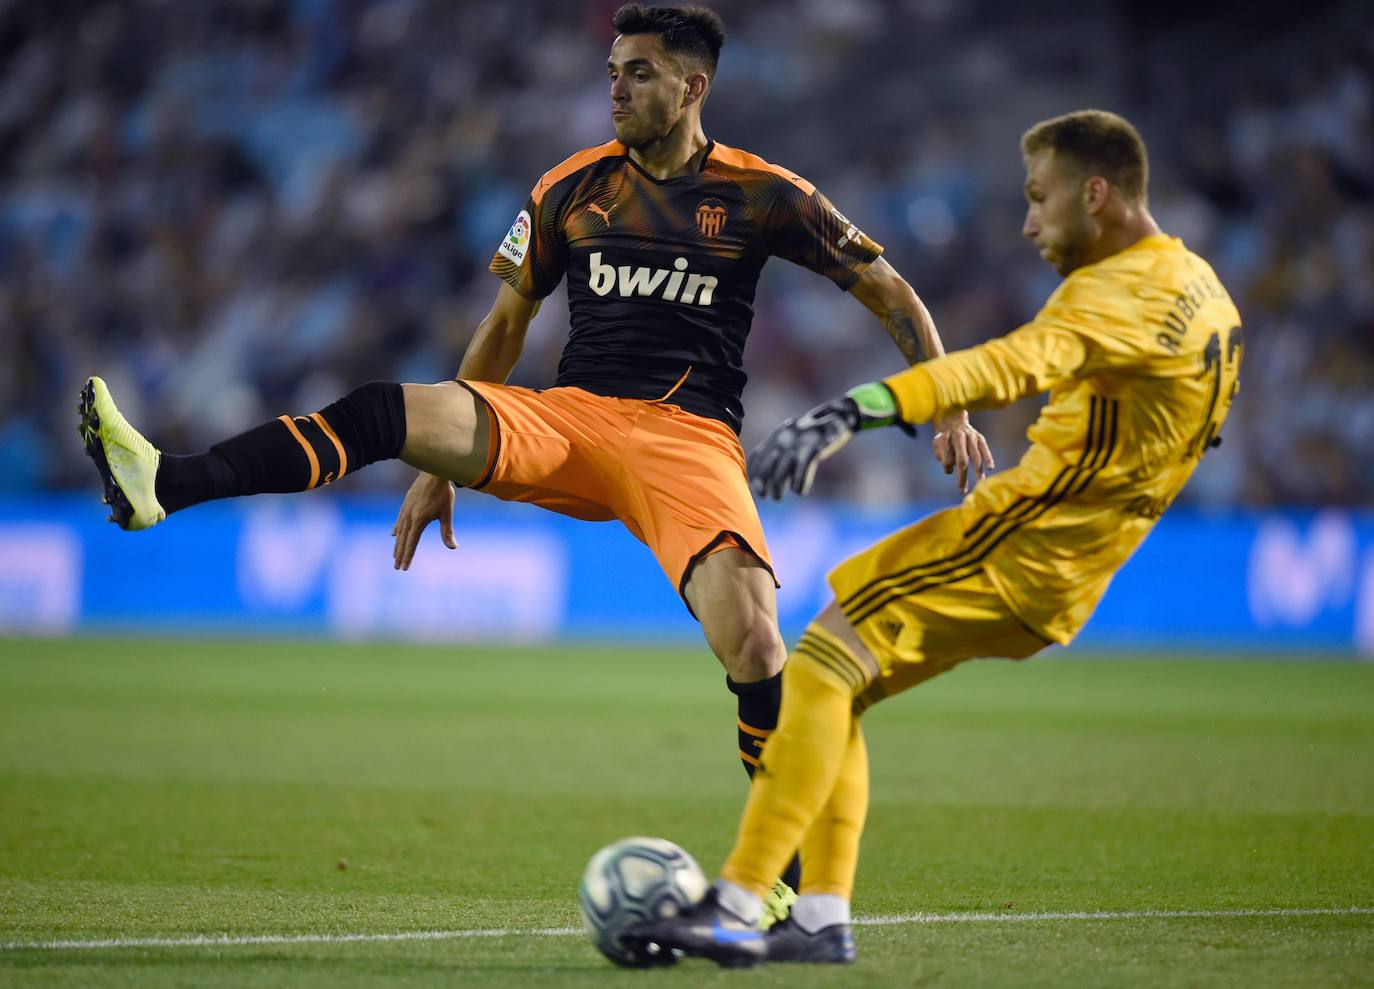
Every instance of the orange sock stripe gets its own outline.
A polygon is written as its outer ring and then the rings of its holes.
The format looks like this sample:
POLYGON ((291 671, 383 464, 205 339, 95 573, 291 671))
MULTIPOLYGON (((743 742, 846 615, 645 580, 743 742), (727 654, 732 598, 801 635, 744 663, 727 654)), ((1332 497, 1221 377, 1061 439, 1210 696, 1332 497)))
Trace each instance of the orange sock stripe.
POLYGON ((311 445, 307 442, 291 417, 284 415, 279 417, 279 421, 283 422, 307 454, 311 470, 311 475, 306 489, 311 489, 317 485, 320 475, 320 467, 318 459, 311 445))
POLYGON ((320 412, 310 414, 310 418, 317 424, 332 443, 338 454, 339 466, 337 474, 334 479, 337 480, 343 477, 347 469, 347 457, 343 446, 335 433, 320 412))
POLYGON ((739 729, 750 735, 760 739, 766 739, 771 736, 772 732, 771 730, 758 729, 745 723, 741 720, 737 720, 739 729))
POLYGON ((757 767, 760 765, 760 761, 755 757, 741 750, 739 753, 740 759, 752 766, 757 767))

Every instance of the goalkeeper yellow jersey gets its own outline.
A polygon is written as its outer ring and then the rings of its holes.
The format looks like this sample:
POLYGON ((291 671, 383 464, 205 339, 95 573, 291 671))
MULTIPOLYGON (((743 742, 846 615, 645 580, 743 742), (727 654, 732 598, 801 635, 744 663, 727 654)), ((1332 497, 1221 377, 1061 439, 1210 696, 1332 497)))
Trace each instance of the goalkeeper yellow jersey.
POLYGON ((1207 450, 1214 444, 1237 390, 1242 341, 1239 313, 1211 267, 1176 238, 1155 234, 1104 260, 1071 272, 1031 322, 998 339, 927 362, 888 379, 906 421, 925 422, 961 408, 998 407, 1047 390, 1051 397, 1027 435, 1033 445, 1016 466, 981 481, 961 505, 963 538, 942 569, 952 578, 984 568, 999 593, 1023 623, 1052 641, 1067 644, 1086 622, 1112 578, 1178 494, 1207 450))

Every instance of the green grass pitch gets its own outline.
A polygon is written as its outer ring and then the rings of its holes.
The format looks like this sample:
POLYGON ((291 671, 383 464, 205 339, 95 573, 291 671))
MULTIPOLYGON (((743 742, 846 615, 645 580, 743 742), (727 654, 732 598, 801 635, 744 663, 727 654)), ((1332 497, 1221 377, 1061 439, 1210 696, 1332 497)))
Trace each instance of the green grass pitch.
POLYGON ((640 832, 679 841, 712 872, 729 846, 746 787, 735 752, 733 699, 705 648, 502 648, 97 638, 60 641, 0 640, 0 985, 579 986, 1374 985, 1374 667, 1354 663, 1060 658, 969 664, 866 715, 875 786, 855 906, 860 918, 928 917, 856 929, 860 962, 854 970, 777 968, 731 973, 697 961, 650 973, 616 971, 580 936, 552 930, 577 926, 576 883, 587 857, 606 841, 640 832), (54 947, 49 941, 192 939, 199 935, 282 936, 275 942, 54 947), (346 935, 449 931, 434 939, 343 941, 346 935))

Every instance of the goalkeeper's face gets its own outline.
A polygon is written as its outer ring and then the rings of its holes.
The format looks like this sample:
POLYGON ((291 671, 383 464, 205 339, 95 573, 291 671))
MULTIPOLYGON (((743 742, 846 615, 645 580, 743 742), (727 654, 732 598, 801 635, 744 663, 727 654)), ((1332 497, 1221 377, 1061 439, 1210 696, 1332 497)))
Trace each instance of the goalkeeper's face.
POLYGON ((1028 205, 1022 233, 1034 243, 1042 258, 1065 277, 1085 263, 1099 234, 1099 229, 1090 211, 1086 193, 1087 179, 1079 169, 1056 159, 1053 150, 1041 150, 1026 158, 1027 175, 1024 190, 1028 205))
MULTIPOLYGON (((611 88, 611 113, 617 139, 630 148, 641 150, 665 138, 683 118, 690 88, 688 67, 665 51, 661 39, 653 34, 622 35, 614 41, 607 65, 611 88)), ((697 85, 705 85, 705 76, 698 72, 701 80, 697 85)))

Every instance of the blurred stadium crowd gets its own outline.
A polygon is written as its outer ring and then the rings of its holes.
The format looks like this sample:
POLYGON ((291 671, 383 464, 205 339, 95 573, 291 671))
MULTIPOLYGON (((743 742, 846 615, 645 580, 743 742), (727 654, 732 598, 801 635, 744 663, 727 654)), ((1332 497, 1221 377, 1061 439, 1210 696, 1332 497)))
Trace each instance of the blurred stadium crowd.
MULTIPOLYGON (((133 420, 171 451, 190 451, 283 411, 306 412, 371 378, 429 381, 451 378, 465 342, 496 292, 486 264, 537 177, 572 152, 611 137, 604 64, 614 2, 394 0, 151 0, 0 4, 0 488, 19 491, 93 485, 73 428, 80 379, 103 373, 133 420)), ((1246 318, 1247 357, 1238 409, 1186 497, 1211 506, 1374 502, 1374 96, 1374 5, 1340 3, 1299 31, 1281 15, 1247 29, 1268 32, 1263 46, 1224 43, 1250 6, 1177 24, 1138 5, 934 0, 768 0, 718 3, 730 33, 705 118, 708 135, 785 164, 811 179, 876 240, 927 301, 950 348, 1009 331, 1032 314, 1058 281, 1021 239, 1019 133, 1037 118, 1090 105, 1135 118, 1152 149, 1156 217, 1215 263, 1246 318)), ((746 445, 817 398, 896 368, 901 360, 867 312, 822 279, 777 261, 766 271, 748 354, 746 445)), ((947 482, 907 439, 885 436, 852 449, 823 480, 828 493, 861 501, 948 496, 947 482)), ((567 326, 561 289, 536 319, 515 382, 550 383, 567 326)), ((1018 456, 1033 408, 980 416, 1002 464, 1018 456)), ((354 489, 395 487, 408 473, 398 465, 343 482, 354 489)))

